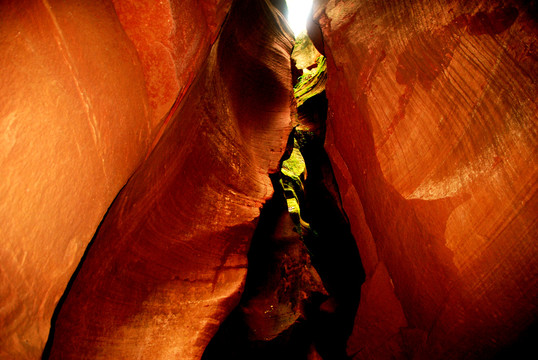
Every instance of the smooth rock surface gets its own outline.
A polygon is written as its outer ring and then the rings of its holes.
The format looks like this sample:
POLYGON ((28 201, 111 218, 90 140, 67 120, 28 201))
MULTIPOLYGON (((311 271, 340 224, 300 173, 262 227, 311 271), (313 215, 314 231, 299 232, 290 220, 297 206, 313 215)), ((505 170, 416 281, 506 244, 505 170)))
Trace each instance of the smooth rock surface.
POLYGON ((329 0, 318 9, 315 16, 320 23, 329 67, 327 94, 330 104, 326 145, 335 169, 345 209, 349 217, 367 276, 353 334, 348 343, 348 352, 356 359, 404 358, 423 359, 487 358, 516 339, 518 335, 538 318, 538 233, 536 225, 537 203, 537 99, 536 24, 534 3, 477 1, 431 2, 417 0, 402 2, 373 1, 363 2, 329 0), (388 291, 387 280, 395 294, 383 296, 383 307, 395 313, 401 308, 405 317, 390 320, 369 301, 388 291), (380 338, 367 342, 361 337, 374 329, 380 338), (381 263, 386 269, 386 277, 379 274, 381 263))
POLYGON ((140 162, 148 149, 152 135, 149 123, 151 115, 145 88, 142 70, 136 51, 122 29, 111 2, 106 1, 2 1, 0 5, 0 99, 0 257, 0 359, 40 359, 48 335, 53 311, 95 230, 113 199, 140 162))
MULTIPOLYGON (((223 32, 219 33, 232 1, 25 0, 0 2, 0 240, 0 359, 39 359, 48 336, 52 313, 107 209, 127 180, 138 170, 110 209, 59 314, 51 358, 198 358, 221 322, 239 300, 247 267, 245 256, 262 202, 272 194, 267 173, 276 169, 288 132, 291 98, 290 62, 291 38, 269 1, 237 0, 223 32)), ((367 277, 346 351, 355 359, 489 359, 538 323, 537 140, 536 1, 353 1, 323 0, 315 15, 320 26, 309 22, 309 32, 318 51, 327 56, 329 75, 326 91, 330 103, 326 146, 367 277)), ((328 314, 337 308, 332 298, 321 306, 328 314)), ((311 348, 311 359, 321 359, 323 350, 311 348)), ((282 0, 270 2, 285 10, 282 0)))
POLYGON ((82 354, 89 358, 167 358, 198 359, 221 322, 239 301, 246 273, 246 254, 261 205, 273 193, 268 173, 276 170, 290 130, 291 80, 290 69, 291 37, 282 31, 282 21, 268 1, 238 1, 232 8, 228 19, 206 62, 152 154, 133 176, 111 207, 89 251, 58 316, 51 358, 77 358, 82 354))
POLYGON ((306 69, 310 69, 311 66, 315 67, 316 60, 321 54, 319 53, 306 32, 304 32, 299 34, 296 38, 294 48, 292 54, 292 58, 295 62, 295 66, 299 69, 304 71, 306 69))
POLYGON ((167 119, 166 114, 176 99, 181 100, 207 56, 232 1, 176 2, 104 1, 5 1, 0 5, 1 19, 0 62, 2 69, 0 117, 0 212, 2 247, 0 254, 0 299, 0 358, 39 358, 48 335, 51 317, 58 300, 109 205, 144 157, 159 139, 167 119))

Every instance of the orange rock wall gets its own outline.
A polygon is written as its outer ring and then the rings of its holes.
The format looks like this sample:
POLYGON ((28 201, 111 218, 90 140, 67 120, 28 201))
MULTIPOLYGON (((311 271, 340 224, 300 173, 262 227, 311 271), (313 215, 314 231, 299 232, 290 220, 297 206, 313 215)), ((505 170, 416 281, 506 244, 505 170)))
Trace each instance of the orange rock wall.
POLYGON ((77 358, 82 354, 89 358, 199 359, 218 326, 239 301, 246 274, 248 246, 263 202, 270 197, 273 191, 268 173, 276 170, 290 131, 291 81, 291 38, 282 31, 282 21, 268 1, 238 1, 233 7, 221 34, 202 69, 153 152, 117 197, 90 248, 56 321, 51 359, 77 358))
MULTIPOLYGON (((58 318, 52 358, 138 358, 198 358, 220 322, 239 300, 246 270, 245 255, 262 201, 272 194, 267 172, 275 169, 287 135, 290 109, 290 40, 282 31, 282 20, 267 1, 237 1, 217 44, 213 47, 232 0, 146 2, 117 0, 83 1, 23 0, 0 2, 0 297, 0 359, 39 358, 48 336, 53 311, 108 207, 133 173, 138 169, 112 206, 76 278, 58 318)), ((325 0, 314 14, 321 27, 313 38, 318 49, 328 57, 329 75, 327 90, 330 106, 326 143, 367 276, 348 349, 354 359, 410 358, 417 359, 486 358, 514 339, 538 318, 537 169, 536 4, 521 1, 421 2, 325 0)))
POLYGON ((356 359, 404 358, 427 359, 485 358, 512 341, 538 317, 538 233, 536 225, 537 204, 537 101, 536 22, 532 15, 536 10, 520 2, 437 2, 337 1, 329 0, 317 9, 315 16, 320 24, 329 67, 327 94, 330 106, 326 145, 335 169, 344 205, 352 226, 367 275, 353 333, 348 343, 348 353, 356 359))
POLYGON ((183 94, 192 82, 206 58, 211 45, 215 40, 231 4, 231 0, 213 0, 193 1, 177 0, 161 1, 145 0, 141 1, 125 0, 112 0, 119 19, 126 33, 136 47, 143 69, 150 107, 154 111, 151 121, 153 126, 160 125, 177 98, 179 94, 183 94))
POLYGON ((144 158, 158 134, 159 120, 198 71, 224 18, 230 2, 194 1, 169 4, 172 11, 162 12, 158 22, 148 30, 139 18, 129 18, 129 12, 137 1, 87 1, 25 0, 21 1, 2 1, 0 5, 0 98, 0 284, 0 359, 39 358, 48 336, 51 317, 58 301, 96 229, 115 196, 144 158), (154 38, 145 45, 151 49, 158 40, 168 45, 174 39, 184 39, 173 51, 159 53, 148 62, 151 52, 136 42, 133 33, 147 37, 149 32, 154 38), (166 87, 169 78, 177 78, 166 72, 155 73, 156 68, 168 70, 174 66, 182 74, 173 86, 166 87), (165 95, 159 97, 152 86, 166 88, 165 95), (151 72, 151 82, 146 76, 151 72))
POLYGON ((52 313, 84 251, 109 205, 142 158, 149 144, 152 131, 148 125, 150 113, 141 67, 134 48, 121 27, 111 3, 104 1, 74 1, 67 3, 59 1, 4 1, 0 6, 0 67, 2 71, 0 86, 0 237, 0 359, 39 358, 48 335, 52 313))

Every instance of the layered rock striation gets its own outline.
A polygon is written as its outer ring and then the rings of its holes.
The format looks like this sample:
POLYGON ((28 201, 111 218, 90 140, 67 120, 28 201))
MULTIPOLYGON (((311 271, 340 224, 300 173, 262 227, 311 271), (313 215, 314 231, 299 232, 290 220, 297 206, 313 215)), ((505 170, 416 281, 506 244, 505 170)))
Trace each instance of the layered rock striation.
POLYGON ((196 79, 152 153, 117 197, 102 224, 76 276, 57 317, 50 358, 77 358, 81 353, 92 358, 169 358, 198 359, 219 325, 239 301, 246 275, 248 246, 263 202, 271 196, 273 191, 268 173, 276 170, 290 131, 291 77, 290 65, 291 39, 282 28, 283 19, 267 1, 247 1, 234 4, 220 36, 196 79))
POLYGON ((416 0, 408 2, 356 2, 326 1, 317 11, 328 68, 327 96, 329 101, 326 147, 336 172, 344 206, 360 251, 367 278, 362 290, 354 331, 348 343, 348 353, 356 359, 403 358, 428 359, 482 358, 491 356, 507 345, 538 318, 538 251, 536 219, 537 210, 536 117, 536 35, 535 6, 519 2, 449 2, 433 3, 416 0))
POLYGON ((155 4, 125 1, 29 1, 4 1, 0 6, 2 11, 0 58, 3 71, 0 92, 4 100, 0 108, 0 199, 0 235, 2 239, 0 254, 0 358, 39 358, 46 342, 54 309, 99 224, 116 195, 157 142, 206 59, 230 7, 232 1, 172 1, 155 4))
MULTIPOLYGON (((315 310, 314 329, 306 328, 295 318, 273 332, 273 324, 251 321, 252 329, 267 327, 279 342, 284 328, 299 329, 310 336, 298 353, 314 358, 344 356, 344 341, 352 328, 346 351, 352 359, 481 359, 496 356, 524 334, 530 335, 538 321, 537 140, 537 104, 536 3, 520 1, 319 1, 308 33, 324 60, 317 62, 298 114, 294 111, 290 57, 292 38, 278 8, 285 10, 284 1, 254 0, 87 1, 27 0, 0 2, 0 32, 0 290, 0 359, 40 358, 56 308, 45 358, 199 358, 222 321, 239 302, 247 270, 247 253, 261 207, 273 192, 268 174, 277 170, 290 130, 290 115, 298 119, 299 142, 325 132, 326 93, 329 105, 325 145, 331 165, 320 146, 300 145, 310 173, 304 184, 305 205, 301 210, 302 225, 318 223, 317 235, 304 239, 313 259, 299 264, 316 266, 330 298, 315 310), (347 239, 334 246, 318 239, 347 239), (359 295, 362 262, 366 276, 359 295), (351 244, 354 238, 362 259, 351 244)), ((270 268, 275 279, 286 279, 302 272, 278 273, 278 264, 270 268)), ((292 234, 299 261, 306 251, 296 234, 292 234)), ((303 295, 289 285, 290 294, 303 295)))

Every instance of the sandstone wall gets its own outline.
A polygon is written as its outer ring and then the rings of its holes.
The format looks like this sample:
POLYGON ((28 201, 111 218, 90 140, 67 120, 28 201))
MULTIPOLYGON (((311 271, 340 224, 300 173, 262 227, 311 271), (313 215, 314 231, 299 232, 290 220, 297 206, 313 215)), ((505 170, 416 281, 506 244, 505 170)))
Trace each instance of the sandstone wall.
POLYGON ((327 94, 330 104, 326 146, 334 166, 346 211, 349 217, 367 275, 348 351, 356 359, 406 358, 429 359, 484 358, 515 339, 518 334, 537 319, 538 289, 537 196, 537 170, 536 33, 535 8, 520 2, 447 2, 331 1, 317 8, 316 17, 321 27, 329 68, 327 94))
POLYGON ((90 358, 108 359, 112 358, 199 359, 218 326, 239 301, 246 274, 248 246, 263 202, 271 196, 273 191, 268 173, 276 170, 290 131, 291 81, 290 58, 292 39, 281 30, 282 21, 268 1, 241 1, 234 4, 221 34, 196 80, 172 118, 156 148, 117 197, 91 246, 57 319, 51 358, 77 358, 82 354, 90 358))
POLYGON ((161 11, 150 29, 139 16, 152 14, 140 8, 149 4, 136 1, 39 1, 2 1, 0 5, 0 98, 0 323, 0 358, 39 358, 48 336, 52 314, 71 276, 111 202, 159 137, 166 113, 178 95, 182 95, 205 59, 231 1, 180 1, 159 3, 158 7, 168 7, 169 11, 161 11), (172 40, 183 39, 173 50, 166 49, 172 40), (180 75, 170 76, 170 68, 174 68, 180 75))

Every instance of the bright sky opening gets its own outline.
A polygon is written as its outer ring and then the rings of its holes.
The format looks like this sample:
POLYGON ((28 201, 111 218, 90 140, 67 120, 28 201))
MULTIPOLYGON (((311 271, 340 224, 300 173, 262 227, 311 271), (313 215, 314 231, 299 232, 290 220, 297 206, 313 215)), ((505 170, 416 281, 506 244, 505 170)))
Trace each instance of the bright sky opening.
POLYGON ((309 14, 312 7, 312 0, 286 0, 288 8, 288 21, 293 32, 295 36, 299 35, 301 32, 306 31, 307 18, 309 14))

